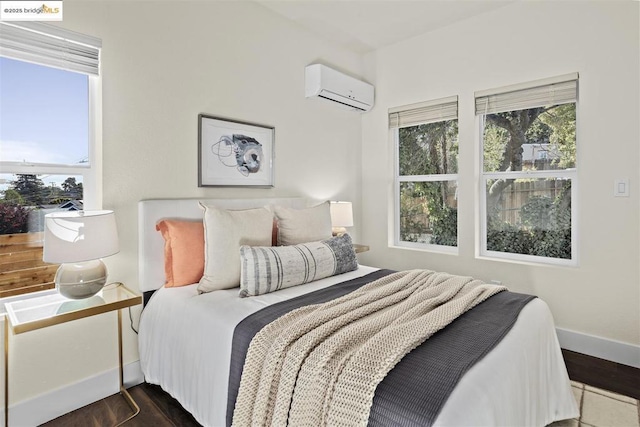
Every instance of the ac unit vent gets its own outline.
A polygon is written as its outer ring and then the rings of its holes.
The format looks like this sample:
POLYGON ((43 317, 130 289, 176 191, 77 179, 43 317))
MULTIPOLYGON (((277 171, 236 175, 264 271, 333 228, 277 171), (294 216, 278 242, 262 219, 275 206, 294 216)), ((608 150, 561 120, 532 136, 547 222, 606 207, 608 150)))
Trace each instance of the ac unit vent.
POLYGON ((374 87, 370 84, 347 75, 321 64, 313 64, 305 67, 305 95, 307 98, 318 97, 328 101, 332 102, 363 112, 369 111, 373 107, 374 101, 374 87))

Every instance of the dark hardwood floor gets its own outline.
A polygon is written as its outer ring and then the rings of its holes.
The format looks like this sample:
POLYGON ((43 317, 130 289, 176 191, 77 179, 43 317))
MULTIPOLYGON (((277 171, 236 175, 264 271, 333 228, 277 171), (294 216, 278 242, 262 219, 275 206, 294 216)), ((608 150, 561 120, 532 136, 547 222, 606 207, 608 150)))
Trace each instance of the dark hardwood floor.
MULTIPOLYGON (((194 427, 201 426, 190 413, 183 409, 179 403, 158 386, 145 383, 127 389, 140 408, 140 413, 131 420, 124 424, 127 427, 171 427, 175 426, 194 427)), ((48 422, 42 425, 48 427, 97 427, 114 426, 129 416, 132 412, 124 398, 120 394, 116 394, 48 422)))
MULTIPOLYGON (((619 364, 566 350, 562 350, 569 376, 572 380, 635 398, 640 400, 640 369, 619 364)), ((125 424, 126 427, 144 427, 151 426, 158 427, 173 426, 196 427, 200 425, 180 404, 158 386, 144 383, 129 389, 130 393, 141 409, 140 414, 125 424)), ((45 427, 99 427, 116 425, 118 421, 126 418, 132 412, 122 396, 116 394, 53 420, 44 424, 45 427)))
POLYGON ((593 386, 602 389, 625 395, 640 400, 640 369, 589 356, 579 353, 562 349, 562 351, 569 376, 572 380, 593 386))

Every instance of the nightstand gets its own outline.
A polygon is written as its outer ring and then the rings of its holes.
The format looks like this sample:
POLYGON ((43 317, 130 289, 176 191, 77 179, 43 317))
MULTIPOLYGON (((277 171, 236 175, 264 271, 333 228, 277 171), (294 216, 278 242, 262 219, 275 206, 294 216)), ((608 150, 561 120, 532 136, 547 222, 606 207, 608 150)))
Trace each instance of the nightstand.
POLYGON ((120 391, 134 413, 125 420, 117 425, 120 425, 134 417, 139 413, 139 407, 125 388, 123 384, 122 326, 121 309, 141 304, 143 299, 120 283, 114 283, 107 286, 95 296, 86 299, 78 300, 68 299, 56 293, 33 298, 10 302, 5 304, 7 315, 5 322, 5 426, 9 426, 9 410, 8 406, 9 384, 9 329, 15 335, 44 328, 55 325, 112 311, 117 310, 118 335, 119 377, 120 391))
POLYGON ((359 244, 355 244, 354 242, 353 247, 356 253, 360 253, 364 252, 369 251, 370 247, 365 245, 359 244))

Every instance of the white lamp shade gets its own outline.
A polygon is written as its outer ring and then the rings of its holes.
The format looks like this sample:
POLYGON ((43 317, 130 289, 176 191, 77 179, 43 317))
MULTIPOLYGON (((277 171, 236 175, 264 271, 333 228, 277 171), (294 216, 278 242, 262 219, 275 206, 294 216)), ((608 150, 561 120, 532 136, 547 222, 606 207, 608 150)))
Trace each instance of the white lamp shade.
POLYGON ((330 209, 332 225, 334 227, 353 227, 353 222, 352 203, 350 202, 336 201, 332 201, 330 205, 330 209))
POLYGON ((114 211, 104 210, 98 211, 72 211, 58 212, 45 215, 43 261, 53 263, 68 263, 94 260, 116 254, 120 250, 114 211))

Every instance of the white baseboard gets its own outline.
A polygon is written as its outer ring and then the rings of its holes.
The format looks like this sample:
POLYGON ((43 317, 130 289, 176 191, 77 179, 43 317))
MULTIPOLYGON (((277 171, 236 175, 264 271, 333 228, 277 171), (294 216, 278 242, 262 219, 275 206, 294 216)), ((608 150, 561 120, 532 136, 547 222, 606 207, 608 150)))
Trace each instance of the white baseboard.
POLYGON ((560 343, 561 348, 633 367, 640 368, 640 346, 617 341, 573 331, 560 328, 556 328, 557 335, 560 343))
MULTIPOLYGON (((10 426, 15 427, 39 425, 111 395, 118 393, 118 370, 114 369, 47 393, 25 401, 19 402, 9 408, 10 426)), ((585 334, 560 328, 556 329, 561 348, 626 365, 640 368, 640 346, 625 343, 585 334)), ((138 361, 125 365, 124 370, 125 387, 130 387, 141 383, 145 380, 138 361)), ((0 414, 4 415, 0 408, 0 414)))
MULTIPOLYGON (((9 407, 9 423, 10 427, 34 426, 39 425, 48 421, 119 392, 118 377, 118 368, 110 370, 84 380, 15 404, 9 407)), ((125 387, 129 388, 145 381, 138 361, 125 365, 123 370, 125 387)), ((4 410, 0 410, 0 412, 4 418, 4 410)))

